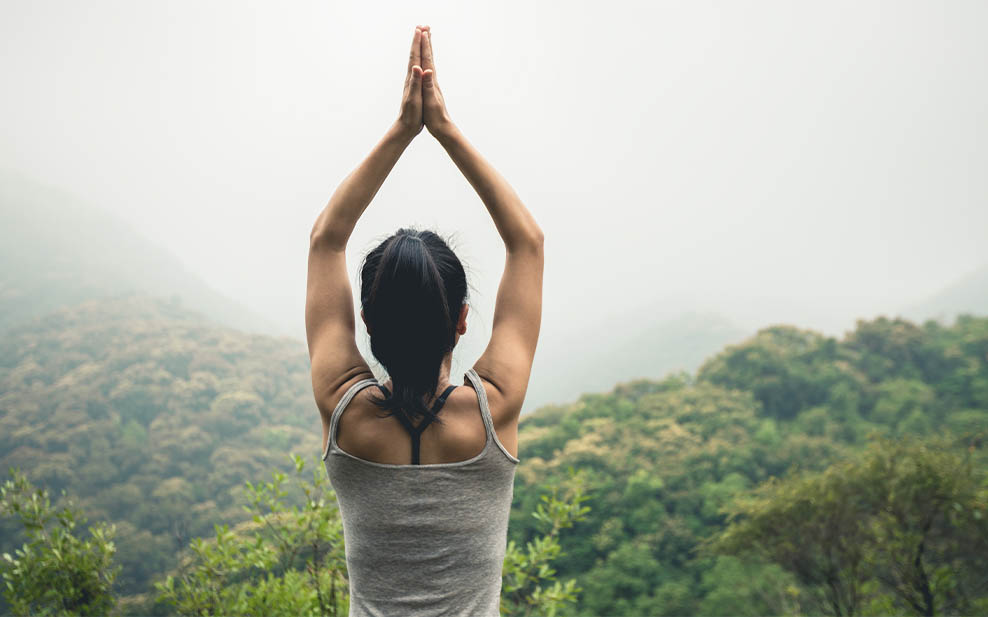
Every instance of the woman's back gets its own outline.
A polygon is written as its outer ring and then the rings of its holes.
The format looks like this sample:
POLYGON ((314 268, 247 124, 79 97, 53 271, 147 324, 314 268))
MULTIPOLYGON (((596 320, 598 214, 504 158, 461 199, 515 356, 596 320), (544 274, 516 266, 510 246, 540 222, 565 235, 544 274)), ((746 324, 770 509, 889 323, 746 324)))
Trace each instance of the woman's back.
POLYGON ((379 382, 370 378, 356 382, 347 391, 331 415, 328 445, 322 458, 338 498, 344 532, 347 564, 350 581, 350 615, 498 615, 502 571, 515 470, 519 459, 511 455, 497 437, 483 383, 473 368, 465 374, 465 387, 474 389, 487 437, 482 450, 471 458, 456 462, 428 464, 385 464, 361 458, 341 449, 336 441, 340 418, 355 394, 379 382))
POLYGON ((356 169, 343 179, 316 220, 310 233, 305 317, 314 397, 323 423, 326 468, 337 493, 343 524, 351 594, 351 615, 497 615, 514 475, 518 459, 505 448, 497 431, 516 452, 518 423, 529 381, 541 323, 544 240, 542 230, 511 186, 484 158, 450 119, 435 74, 430 29, 423 25, 413 36, 399 118, 356 169), (370 339, 370 352, 392 379, 393 391, 380 398, 362 395, 354 406, 355 417, 343 421, 342 442, 367 456, 356 456, 336 443, 346 408, 358 392, 378 383, 356 344, 356 324, 345 250, 355 224, 402 153, 425 126, 478 193, 505 245, 504 270, 495 300, 490 341, 465 378, 476 393, 476 416, 463 415, 469 400, 456 394, 449 424, 436 427, 438 408, 428 409, 427 400, 441 403, 454 347, 467 328, 468 284, 464 267, 447 242, 433 231, 402 228, 367 253, 360 268, 360 315, 370 339), (483 435, 483 449, 461 461, 456 454, 473 453, 483 435), (384 410, 389 423, 370 416, 384 410), (491 413, 487 393, 493 397, 495 415, 491 413), (477 415, 481 416, 484 432, 478 432, 477 415))

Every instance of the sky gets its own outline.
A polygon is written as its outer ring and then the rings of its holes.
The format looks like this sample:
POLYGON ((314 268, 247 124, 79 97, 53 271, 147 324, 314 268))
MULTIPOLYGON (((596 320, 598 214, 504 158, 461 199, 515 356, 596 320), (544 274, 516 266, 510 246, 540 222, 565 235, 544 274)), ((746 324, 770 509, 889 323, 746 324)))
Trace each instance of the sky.
MULTIPOLYGON (((3 2, 0 6, 0 166, 54 184, 125 219, 219 290, 301 338, 309 230, 338 183, 355 168, 396 119, 414 26, 431 25, 438 78, 453 122, 513 186, 546 234, 543 330, 554 341, 583 326, 645 314, 660 319, 693 309, 722 314, 747 329, 784 322, 839 335, 859 318, 894 313, 988 262, 988 70, 988 3, 978 1, 676 2, 226 2, 3 2)), ((434 229, 448 238, 468 269, 472 303, 468 349, 483 350, 504 258, 503 245, 482 203, 436 141, 424 130, 408 148, 354 230, 347 255, 354 292, 361 257, 403 225, 434 229)))

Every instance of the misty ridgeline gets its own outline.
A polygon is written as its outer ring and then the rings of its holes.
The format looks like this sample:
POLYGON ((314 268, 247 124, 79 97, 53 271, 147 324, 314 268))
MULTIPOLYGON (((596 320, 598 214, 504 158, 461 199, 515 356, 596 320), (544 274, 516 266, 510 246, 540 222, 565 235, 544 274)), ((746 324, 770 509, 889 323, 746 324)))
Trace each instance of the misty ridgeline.
MULTIPOLYGON (((518 469, 502 583, 502 612, 514 615, 786 615, 988 614, 988 487, 985 447, 988 428, 988 277, 976 274, 929 300, 927 316, 865 319, 839 339, 793 325, 770 325, 750 334, 717 319, 694 316, 641 327, 641 335, 555 366, 558 375, 533 373, 533 382, 589 373, 586 355, 614 370, 638 371, 594 390, 570 391, 525 413, 520 424, 518 469), (949 322, 924 319, 945 312, 965 314, 949 322)), ((334 497, 318 458, 321 442, 304 341, 265 333, 265 322, 193 277, 164 251, 150 250, 107 214, 80 208, 60 212, 68 227, 45 224, 56 208, 38 187, 17 194, 30 208, 3 208, 0 305, 0 458, 9 472, 0 501, 4 614, 251 615, 346 614, 348 605, 343 539, 334 497)))

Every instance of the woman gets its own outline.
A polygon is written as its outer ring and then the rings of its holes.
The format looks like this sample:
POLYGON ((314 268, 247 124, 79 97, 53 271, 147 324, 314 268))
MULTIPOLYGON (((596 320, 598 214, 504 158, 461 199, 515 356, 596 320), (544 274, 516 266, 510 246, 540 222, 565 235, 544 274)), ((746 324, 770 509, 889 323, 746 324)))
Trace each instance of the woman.
POLYGON ((308 266, 306 324, 314 394, 323 422, 324 462, 338 499, 343 524, 350 589, 350 615, 498 615, 502 566, 517 455, 517 428, 540 330, 543 257, 543 232, 507 182, 470 144, 449 118, 436 78, 429 26, 415 28, 399 117, 359 167, 343 180, 312 228, 308 266), (402 228, 369 253, 361 266, 361 316, 370 336, 372 353, 387 371, 390 379, 379 384, 356 347, 352 298, 346 270, 345 247, 356 222, 399 157, 423 126, 439 141, 482 199, 506 247, 505 268, 496 298, 491 339, 485 351, 466 375, 462 389, 450 383, 451 351, 467 327, 466 280, 461 263, 438 234, 402 228))

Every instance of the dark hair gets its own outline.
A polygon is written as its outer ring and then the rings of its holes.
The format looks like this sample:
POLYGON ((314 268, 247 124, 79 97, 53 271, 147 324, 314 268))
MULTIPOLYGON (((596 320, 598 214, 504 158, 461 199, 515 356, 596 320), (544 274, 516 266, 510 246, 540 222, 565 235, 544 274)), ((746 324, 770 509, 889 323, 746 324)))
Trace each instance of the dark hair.
POLYGON ((460 261, 443 238, 431 231, 402 228, 368 253, 361 267, 361 305, 370 333, 371 352, 387 371, 392 380, 393 390, 388 398, 371 398, 377 406, 387 412, 381 418, 402 413, 410 420, 434 415, 421 399, 434 395, 438 385, 439 373, 444 357, 454 348, 456 326, 467 292, 466 274, 460 261))

